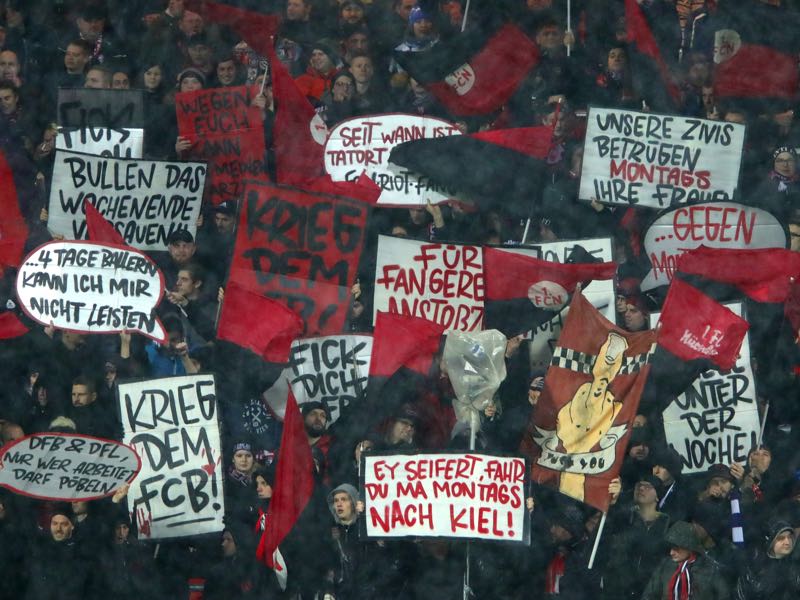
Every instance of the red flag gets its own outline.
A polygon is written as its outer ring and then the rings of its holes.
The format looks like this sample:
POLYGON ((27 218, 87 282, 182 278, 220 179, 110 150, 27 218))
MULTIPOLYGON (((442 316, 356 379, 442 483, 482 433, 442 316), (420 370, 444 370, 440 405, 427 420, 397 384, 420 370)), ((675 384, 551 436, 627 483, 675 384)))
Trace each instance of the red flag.
POLYGON ((729 370, 734 366, 744 338, 749 328, 749 324, 730 310, 679 278, 674 278, 670 286, 660 318, 660 328, 658 332, 658 343, 681 360, 709 359, 722 370, 729 370))
POLYGON ((224 25, 229 27, 234 31, 254 50, 262 56, 267 56, 273 42, 272 38, 276 33, 280 24, 280 17, 276 15, 269 15, 237 8, 208 0, 197 0, 188 3, 187 7, 204 15, 206 19, 219 25, 224 25))
POLYGON ((424 52, 395 52, 396 61, 416 80, 423 84, 452 113, 458 115, 478 115, 487 114, 499 108, 509 100, 525 76, 538 64, 540 56, 538 47, 525 33, 513 24, 506 24, 487 37, 481 29, 462 34, 451 40, 440 42, 424 52))
POLYGON ((113 226, 110 222, 106 220, 90 201, 84 200, 85 213, 88 235, 88 239, 94 242, 114 244, 124 246, 128 245, 122 236, 113 226))
POLYGON ((685 274, 702 276, 708 279, 734 286, 752 299, 760 302, 783 303, 787 299, 792 278, 796 279, 800 278, 800 253, 780 248, 754 249, 713 249, 702 246, 680 255, 677 264, 677 271, 685 274))
POLYGON ((0 339, 9 339, 19 337, 27 333, 28 329, 19 319, 15 314, 9 311, 0 312, 0 339))
POLYGON ((329 175, 319 177, 306 181, 303 186, 305 190, 334 195, 342 196, 359 200, 371 205, 376 205, 382 191, 380 187, 364 172, 363 172, 355 182, 341 181, 333 181, 329 175))
POLYGON ((800 280, 796 280, 791 283, 790 290, 784 308, 785 319, 790 323, 797 342, 800 343, 800 280))
POLYGON ((545 261, 511 252, 487 247, 483 249, 483 260, 485 295, 485 328, 499 330, 510 337, 529 330, 549 320, 569 302, 569 297, 575 290, 578 284, 596 280, 613 279, 616 271, 616 263, 588 263, 564 264, 545 261))
POLYGON ((628 42, 635 45, 637 52, 651 59, 655 65, 666 89, 673 102, 678 106, 681 102, 681 91, 674 79, 671 71, 662 56, 658 44, 653 35, 646 18, 637 0, 625 0, 625 20, 628 42))
POLYGON ((234 281, 229 281, 225 289, 225 295, 219 321, 217 335, 219 339, 229 341, 254 352, 267 361, 275 363, 288 363, 291 344, 303 330, 303 321, 298 315, 280 303, 265 297, 259 293, 248 290, 234 281))
POLYGON ((734 55, 717 66, 714 75, 714 92, 720 97, 757 97, 794 98, 798 88, 798 77, 797 58, 766 46, 752 45, 742 45, 734 55))
POLYGON ((470 137, 519 152, 538 159, 546 159, 553 146, 553 134, 555 127, 555 120, 554 125, 523 128, 489 130, 472 134, 470 137))
POLYGON ((369 375, 377 377, 392 377, 402 366, 426 376, 432 365, 433 359, 439 349, 441 337, 444 332, 444 327, 436 323, 421 318, 405 316, 379 311, 376 317, 373 338, 373 348, 369 375))
POLYGON ((608 484, 618 474, 626 452, 627 441, 650 367, 649 363, 655 344, 655 331, 631 333, 618 328, 603 317, 580 293, 575 293, 545 379, 545 387, 529 423, 520 450, 532 460, 532 481, 556 488, 563 493, 605 512, 608 507, 608 484))
POLYGON ((275 152, 277 179, 279 183, 302 187, 308 180, 325 175, 324 162, 324 147, 328 133, 327 127, 304 95, 299 90, 285 67, 276 56, 273 48, 270 47, 268 56, 272 70, 272 84, 275 103, 275 119, 273 131, 273 143, 275 152))
POLYGON ((0 221, 0 266, 18 267, 23 259, 23 252, 28 233, 28 229, 20 210, 12 170, 5 158, 4 154, 0 153, 0 213, 3 217, 0 221))
POLYGON ((257 558, 271 568, 275 568, 274 555, 279 545, 291 530, 306 506, 313 492, 314 484, 312 473, 314 468, 311 450, 304 427, 303 420, 293 394, 290 390, 287 402, 282 434, 273 487, 274 493, 270 502, 270 507, 265 529, 259 542, 256 554, 257 558))

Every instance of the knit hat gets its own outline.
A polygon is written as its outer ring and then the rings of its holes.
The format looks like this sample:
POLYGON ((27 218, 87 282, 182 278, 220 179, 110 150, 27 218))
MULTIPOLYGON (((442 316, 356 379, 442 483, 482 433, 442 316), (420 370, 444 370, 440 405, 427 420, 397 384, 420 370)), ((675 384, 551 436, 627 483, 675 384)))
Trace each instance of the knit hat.
POLYGON ((661 481, 656 477, 652 475, 646 475, 639 477, 637 484, 642 483, 647 483, 653 487, 659 500, 663 497, 664 489, 661 481))
POLYGON ((433 21, 431 15, 420 7, 417 6, 412 9, 409 15, 408 21, 410 26, 421 20, 433 21))
POLYGON ((702 553, 703 549, 692 526, 688 523, 684 521, 678 521, 672 525, 665 536, 665 541, 672 547, 684 548, 694 552, 702 553))
POLYGON ((723 478, 735 483, 735 479, 732 475, 729 467, 723 464, 714 464, 707 469, 706 476, 706 484, 710 483, 713 478, 723 478))
POLYGON ((194 78, 201 82, 204 87, 206 83, 206 78, 204 74, 199 70, 194 68, 189 67, 180 72, 177 78, 177 84, 179 88, 183 80, 190 77, 194 78))
POLYGON ((653 464, 660 466, 667 470, 673 478, 677 479, 681 474, 683 467, 683 461, 680 455, 671 446, 659 445, 653 451, 651 455, 653 464))
POLYGON ((796 151, 793 147, 787 146, 780 146, 775 149, 772 154, 772 159, 775 160, 779 154, 784 153, 789 153, 792 157, 796 159, 797 155, 796 151))
POLYGON ((312 401, 303 403, 300 407, 303 418, 306 417, 312 410, 319 409, 323 410, 326 414, 328 421, 330 421, 331 417, 330 411, 326 404, 320 401, 312 401))
POLYGON ((234 454, 239 451, 244 451, 248 452, 252 454, 253 452, 252 444, 248 441, 243 439, 234 443, 232 447, 232 453, 234 454))
POLYGON ((794 530, 789 523, 781 519, 776 519, 769 522, 767 526, 767 533, 766 537, 767 547, 769 550, 779 535, 784 532, 789 531, 794 534, 794 530))

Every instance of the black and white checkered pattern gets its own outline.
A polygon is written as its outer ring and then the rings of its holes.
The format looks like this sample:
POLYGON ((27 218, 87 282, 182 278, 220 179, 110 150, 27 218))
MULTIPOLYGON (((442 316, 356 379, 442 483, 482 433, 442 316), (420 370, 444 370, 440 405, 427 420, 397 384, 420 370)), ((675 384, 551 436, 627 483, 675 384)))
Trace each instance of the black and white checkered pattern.
MULTIPOLYGON (((596 355, 588 354, 571 349, 556 346, 550 365, 570 370, 584 374, 591 374, 592 367, 596 359, 596 355)), ((623 364, 620 369, 619 375, 628 375, 638 372, 644 365, 648 364, 655 350, 655 344, 653 344, 647 352, 637 355, 623 358, 623 364)))

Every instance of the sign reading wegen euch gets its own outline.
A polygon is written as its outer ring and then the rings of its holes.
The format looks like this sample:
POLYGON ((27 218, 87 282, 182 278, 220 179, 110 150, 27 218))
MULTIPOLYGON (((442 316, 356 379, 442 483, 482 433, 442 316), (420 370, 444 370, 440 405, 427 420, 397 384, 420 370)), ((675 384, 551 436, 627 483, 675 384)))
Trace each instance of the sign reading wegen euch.
MULTIPOLYGON (((746 463, 750 450, 756 446, 760 427, 755 380, 750 361, 749 336, 746 335, 734 368, 727 372, 711 369, 701 374, 688 389, 669 404, 663 413, 663 417, 666 439, 683 458, 684 467, 683 472, 688 474, 704 472, 713 464, 746 463)), ((743 313, 742 303, 724 305, 740 317, 743 313)), ((653 323, 657 322, 659 315, 655 313, 650 317, 653 323)))
POLYGON ((125 443, 133 447, 142 459, 142 469, 127 495, 129 512, 136 518, 140 539, 163 539, 218 532, 223 530, 224 503, 222 455, 220 441, 214 376, 209 373, 120 383, 118 396, 125 443))
POLYGON ((579 194, 580 200, 596 199, 605 204, 662 208, 679 204, 733 200, 737 187, 745 130, 744 125, 690 117, 591 107, 589 111, 579 194))
POLYGON ((372 538, 430 537, 526 542, 529 533, 526 527, 525 484, 528 477, 524 458, 495 456, 473 453, 442 453, 436 454, 363 455, 362 487, 364 491, 366 536, 372 538))
POLYGON ((51 232, 72 240, 87 239, 84 201, 90 201, 123 237, 128 245, 141 250, 162 251, 166 249, 168 236, 175 230, 187 230, 194 235, 201 206, 207 170, 206 164, 195 162, 176 162, 113 158, 57 150, 53 174, 49 205, 48 227, 51 232))

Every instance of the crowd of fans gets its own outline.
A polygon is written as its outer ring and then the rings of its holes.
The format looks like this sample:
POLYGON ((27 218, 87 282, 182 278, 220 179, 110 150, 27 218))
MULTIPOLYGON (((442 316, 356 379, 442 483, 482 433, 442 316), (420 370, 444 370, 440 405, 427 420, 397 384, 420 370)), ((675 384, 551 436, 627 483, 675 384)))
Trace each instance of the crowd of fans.
MULTIPOLYGON (((596 510, 534 485, 530 497, 531 545, 453 542, 443 539, 368 541, 359 538, 360 500, 358 465, 362 451, 467 448, 466 435, 454 435, 453 390, 438 363, 427 379, 392 386, 391 412, 356 434, 358 445, 349 448, 328 431, 331 415, 324 403, 304 403, 301 412, 315 464, 315 491, 308 506, 281 547, 288 569, 288 588, 282 592, 273 572, 255 559, 255 547, 269 515, 281 425, 260 398, 277 375, 233 346, 215 341, 215 322, 235 241, 237 206, 234 200, 218 204, 208 197, 198 235, 177 231, 163 252, 152 253, 164 274, 168 291, 158 309, 169 337, 164 345, 133 335, 87 336, 30 323, 30 333, 0 344, 4 382, 0 404, 3 442, 39 431, 74 432, 121 440, 122 433, 115 394, 119 380, 208 372, 216 374, 224 446, 226 526, 223 535, 140 543, 126 508, 125 490, 106 500, 60 504, 36 501, 0 489, 0 598, 56 599, 301 598, 457 598, 463 595, 466 556, 469 551, 469 593, 475 598, 771 599, 800 597, 800 477, 798 389, 793 368, 797 351, 793 339, 761 339, 752 343, 765 434, 744 463, 716 464, 704 475, 682 476, 683 460, 665 441, 659 406, 642 405, 620 475, 608 488, 612 503, 593 568, 587 568, 600 516, 596 510), (732 498, 745 521, 742 539, 732 533, 732 498)), ((673 108, 657 77, 636 69, 635 50, 628 45, 623 0, 574 1, 569 24, 565 2, 557 0, 476 1, 446 0, 240 0, 229 5, 283 16, 275 43, 278 56, 329 128, 350 117, 389 112, 442 117, 466 131, 554 124, 541 200, 524 220, 505 212, 500 201, 489 211, 456 201, 420 208, 375 210, 358 280, 353 287, 348 331, 369 331, 376 236, 380 233, 419 240, 505 245, 611 237, 617 263, 617 324, 631 331, 645 329, 659 301, 638 289, 649 264, 641 249, 642 231, 657 214, 649 209, 626 210, 577 200, 587 106, 666 111, 748 125, 737 201, 767 209, 785 226, 792 250, 800 250, 796 101, 739 101, 715 97, 712 56, 716 4, 737 2, 757 19, 771 11, 795 12, 781 0, 639 0, 673 72, 679 77, 682 105, 673 108), (502 20, 514 20, 538 45, 542 57, 506 106, 492 114, 467 118, 451 114, 395 61, 393 51, 425 52, 458 36, 463 26, 490 29, 502 20)), ((174 159, 189 155, 192 141, 177 136, 174 93, 249 83, 259 87, 253 103, 262 109, 268 148, 275 108, 266 62, 231 30, 203 18, 202 4, 179 0, 102 1, 2 0, 0 15, 0 146, 12 168, 22 211, 29 226, 29 249, 49 240, 47 211, 58 127, 56 110, 59 87, 142 89, 146 92, 145 158, 174 159)), ((531 370, 527 339, 511 338, 506 354, 508 374, 494 402, 484 409, 478 444, 482 450, 515 453, 543 386, 543 372, 531 370)), ((15 310, 13 269, 5 272, 2 291, 6 309, 15 310)), ((790 41, 799 31, 774 32, 790 41)), ((274 171, 274 153, 269 147, 266 160, 274 171)))

